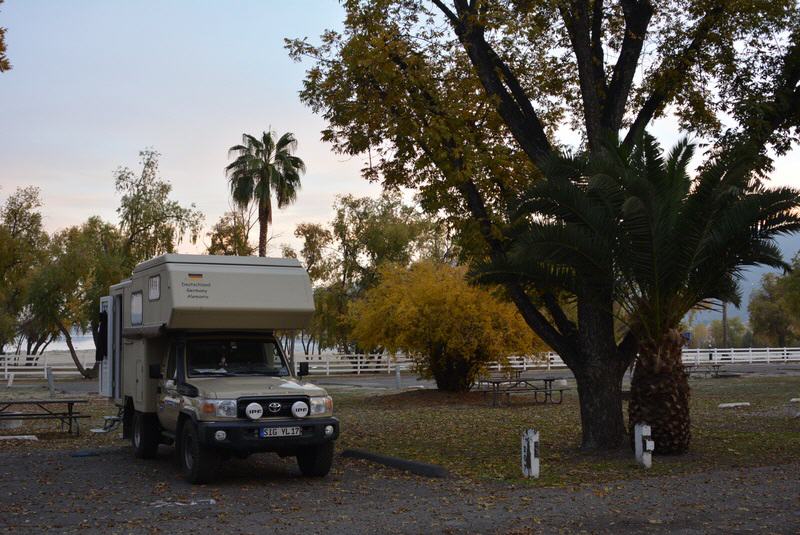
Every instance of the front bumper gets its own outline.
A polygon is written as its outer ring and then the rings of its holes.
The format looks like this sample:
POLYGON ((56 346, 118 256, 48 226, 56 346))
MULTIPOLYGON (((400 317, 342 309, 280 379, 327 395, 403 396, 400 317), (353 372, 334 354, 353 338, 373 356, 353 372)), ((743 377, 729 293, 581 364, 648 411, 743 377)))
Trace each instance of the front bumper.
POLYGON ((322 418, 292 419, 282 419, 255 421, 236 420, 232 421, 197 422, 200 441, 207 446, 242 453, 269 452, 289 452, 299 447, 316 445, 335 440, 339 435, 339 420, 330 416, 322 418), (260 428, 279 427, 297 427, 302 427, 302 435, 292 437, 279 437, 259 438, 259 432, 260 428), (220 430, 227 432, 225 440, 216 440, 215 433, 220 430), (323 429, 328 425, 333 426, 334 430, 333 434, 326 436, 323 429))

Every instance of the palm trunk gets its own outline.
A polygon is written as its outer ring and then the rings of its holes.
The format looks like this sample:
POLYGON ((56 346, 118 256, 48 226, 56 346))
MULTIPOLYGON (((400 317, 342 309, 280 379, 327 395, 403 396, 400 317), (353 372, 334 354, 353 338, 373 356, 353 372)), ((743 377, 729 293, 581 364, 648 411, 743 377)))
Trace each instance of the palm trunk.
POLYGON ((658 341, 639 342, 639 354, 631 386, 631 399, 629 407, 629 426, 632 432, 635 423, 645 423, 650 425, 655 446, 655 453, 664 454, 679 454, 688 451, 691 437, 689 400, 690 392, 688 377, 682 365, 682 339, 677 330, 671 330, 658 341))
POLYGON ((258 214, 259 224, 259 239, 258 252, 260 257, 266 257, 268 224, 268 212, 265 200, 259 200, 258 214))

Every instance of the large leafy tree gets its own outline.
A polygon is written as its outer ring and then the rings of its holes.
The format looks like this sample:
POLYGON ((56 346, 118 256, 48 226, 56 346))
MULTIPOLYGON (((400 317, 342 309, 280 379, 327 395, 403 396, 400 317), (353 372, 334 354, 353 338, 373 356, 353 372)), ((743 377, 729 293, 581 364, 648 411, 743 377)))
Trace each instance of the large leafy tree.
POLYGON ((237 207, 223 214, 218 221, 206 235, 211 240, 206 250, 207 254, 218 255, 250 256, 257 250, 251 244, 249 238, 250 231, 254 223, 251 219, 251 213, 249 208, 237 207))
MULTIPOLYGON (((798 9, 795 0, 734 2, 673 0, 568 1, 438 0, 412 3, 398 0, 352 0, 345 2, 344 32, 326 31, 319 46, 304 40, 288 41, 290 52, 296 59, 313 59, 301 97, 329 123, 322 136, 343 154, 371 154, 365 174, 389 187, 401 185, 418 189, 425 208, 446 213, 475 257, 503 263, 511 245, 509 214, 519 193, 544 176, 544 165, 564 143, 562 126, 577 134, 579 148, 592 155, 605 153, 607 139, 620 139, 628 151, 653 118, 674 113, 684 129, 707 139, 715 155, 734 154, 743 143, 757 148, 747 165, 763 172, 769 168, 768 149, 784 154, 796 139, 800 113, 800 35, 798 9), (723 114, 733 119, 724 126, 723 114)), ((506 280, 505 289, 530 327, 563 358, 576 376, 581 407, 584 449, 615 448, 624 441, 620 380, 637 352, 634 333, 618 333, 614 321, 614 280, 605 266, 606 277, 582 278, 570 292, 556 286, 533 285, 520 278, 506 280)))
POLYGON ((115 182, 117 191, 121 196, 120 206, 117 210, 119 217, 119 227, 123 237, 122 250, 129 272, 138 263, 157 255, 174 252, 187 233, 191 242, 195 243, 200 232, 204 215, 192 203, 188 208, 169 198, 173 187, 168 181, 161 178, 158 170, 160 154, 152 149, 140 151, 141 171, 137 173, 126 167, 120 167, 115 173, 115 182))
POLYGON ((48 252, 47 261, 42 263, 32 276, 28 298, 31 316, 42 329, 56 331, 62 336, 78 370, 85 377, 96 377, 97 367, 83 368, 72 341, 72 333, 92 331, 96 345, 98 341, 98 314, 100 297, 107 294, 110 285, 120 281, 130 271, 125 268, 126 258, 122 253, 123 240, 114 226, 103 222, 98 217, 92 217, 83 225, 71 227, 53 235, 48 252))
MULTIPOLYGON (((31 333, 29 320, 24 313, 32 273, 45 259, 49 239, 43 228, 42 222, 40 193, 37 187, 18 188, 0 207, 0 352, 19 334, 29 339, 27 333, 38 339, 40 333, 31 333)), ((42 343, 47 343, 48 333, 42 343)))
POLYGON ((274 194, 278 208, 282 208, 295 201, 300 185, 300 178, 306 169, 304 162, 294 154, 297 147, 297 142, 293 134, 287 132, 275 141, 275 133, 271 131, 263 132, 260 139, 248 134, 243 134, 242 143, 229 148, 229 155, 236 158, 226 168, 233 200, 243 208, 254 202, 258 205, 259 236, 258 255, 266 257, 268 227, 272 222, 273 214, 272 199, 274 194))
POLYGON ((800 256, 795 256, 792 263, 792 271, 781 275, 773 273, 766 274, 762 277, 760 285, 751 295, 748 305, 749 317, 755 343, 775 347, 790 347, 796 345, 800 339, 800 270, 800 256))
POLYGON ((502 272, 566 289, 575 294, 582 283, 601 288, 605 280, 614 280, 613 295, 629 331, 636 337, 638 357, 632 381, 629 426, 644 421, 652 426, 657 453, 682 453, 690 444, 689 385, 682 363, 681 321, 691 309, 718 301, 739 303, 738 283, 745 267, 759 265, 788 269, 774 240, 779 235, 800 230, 800 192, 790 188, 765 189, 745 168, 719 159, 693 177, 688 170, 695 147, 683 140, 665 157, 654 139, 647 136, 631 150, 608 151, 604 157, 560 159, 548 167, 545 179, 536 182, 523 196, 514 243, 502 272))

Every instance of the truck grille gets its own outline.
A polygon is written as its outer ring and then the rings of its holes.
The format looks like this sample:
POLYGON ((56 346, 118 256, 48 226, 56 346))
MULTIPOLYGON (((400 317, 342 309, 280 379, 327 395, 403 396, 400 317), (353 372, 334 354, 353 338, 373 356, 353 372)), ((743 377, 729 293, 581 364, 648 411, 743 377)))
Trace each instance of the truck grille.
POLYGON ((291 407, 297 401, 303 401, 310 407, 309 398, 305 396, 275 396, 273 397, 245 398, 241 398, 237 400, 237 416, 240 418, 246 418, 245 409, 249 404, 255 402, 261 405, 263 410, 263 418, 280 418, 293 417, 291 407), (275 403, 280 405, 277 409, 275 403))

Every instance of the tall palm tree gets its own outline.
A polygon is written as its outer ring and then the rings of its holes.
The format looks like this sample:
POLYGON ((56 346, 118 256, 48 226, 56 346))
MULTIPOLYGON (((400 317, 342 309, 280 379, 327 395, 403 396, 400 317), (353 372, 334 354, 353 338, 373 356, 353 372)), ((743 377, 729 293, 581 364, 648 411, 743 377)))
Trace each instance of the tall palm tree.
POLYGON ((692 177, 688 170, 695 148, 683 140, 666 157, 653 138, 646 134, 632 151, 626 152, 613 147, 590 161, 583 156, 558 158, 545 168, 546 177, 534 184, 523 198, 515 218, 515 233, 506 264, 481 267, 493 279, 522 274, 534 288, 557 288, 566 293, 611 291, 621 313, 617 319, 633 334, 638 345, 637 364, 632 382, 628 426, 646 421, 652 428, 657 453, 682 453, 690 444, 689 384, 681 362, 682 342, 678 326, 690 309, 716 301, 739 302, 738 282, 744 267, 758 265, 788 268, 773 240, 779 235, 800 230, 800 192, 790 188, 767 189, 748 172, 753 154, 745 150, 736 158, 722 157, 692 177))
POLYGON ((272 223, 273 208, 272 201, 273 193, 280 209, 296 200, 297 192, 300 188, 300 176, 305 173, 306 168, 304 162, 294 154, 297 147, 297 141, 292 133, 285 133, 276 142, 272 130, 262 133, 261 139, 248 134, 243 134, 242 143, 229 148, 229 157, 234 156, 235 160, 226 167, 226 174, 229 180, 233 200, 241 207, 246 207, 252 202, 256 202, 258 206, 259 234, 258 252, 261 257, 266 256, 268 226, 272 223))

